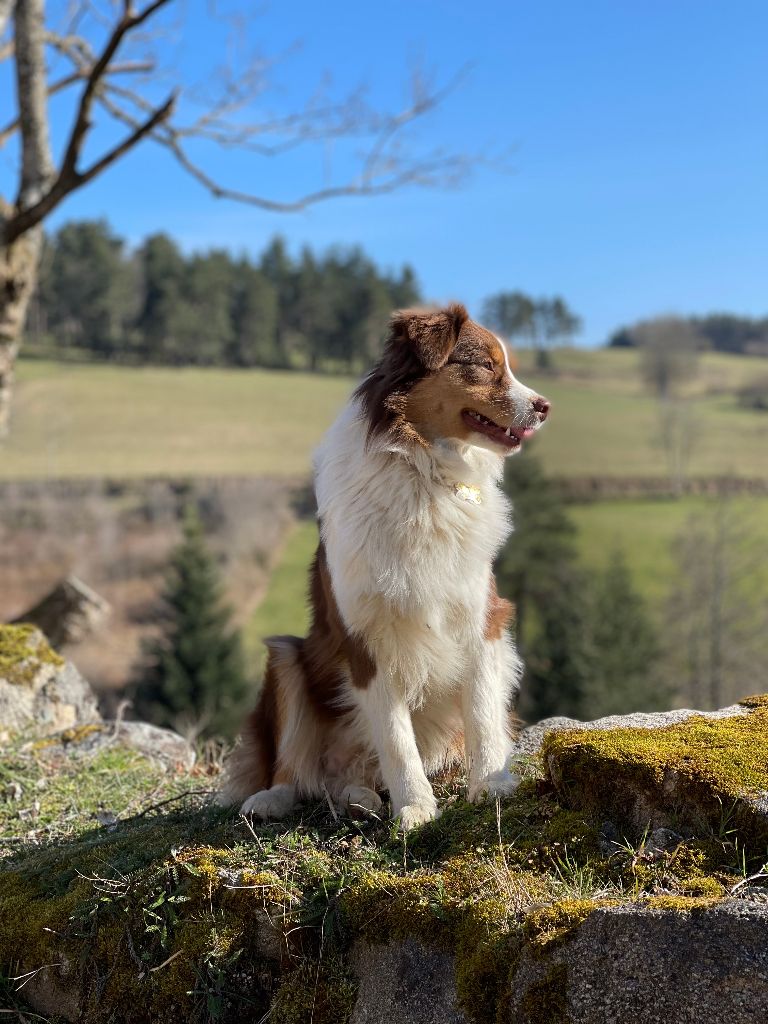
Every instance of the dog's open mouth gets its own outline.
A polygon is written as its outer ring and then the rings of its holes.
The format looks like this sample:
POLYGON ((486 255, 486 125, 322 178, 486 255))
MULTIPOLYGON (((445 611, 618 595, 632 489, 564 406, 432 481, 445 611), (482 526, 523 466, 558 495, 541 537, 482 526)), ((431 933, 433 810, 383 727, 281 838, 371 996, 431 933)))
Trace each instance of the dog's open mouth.
POLYGON ((467 409, 462 412, 463 421, 473 430, 485 435, 499 445, 513 450, 519 448, 523 440, 528 438, 534 434, 534 429, 529 427, 515 426, 503 427, 477 412, 467 409))

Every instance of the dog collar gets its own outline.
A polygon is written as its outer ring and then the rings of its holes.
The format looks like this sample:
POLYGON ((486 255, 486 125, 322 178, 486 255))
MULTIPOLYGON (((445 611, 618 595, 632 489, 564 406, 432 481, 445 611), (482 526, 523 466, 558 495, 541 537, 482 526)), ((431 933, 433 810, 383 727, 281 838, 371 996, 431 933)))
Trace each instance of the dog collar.
POLYGON ((457 482, 452 485, 453 492, 462 500, 475 505, 481 505, 483 501, 480 489, 474 486, 465 483, 457 482))

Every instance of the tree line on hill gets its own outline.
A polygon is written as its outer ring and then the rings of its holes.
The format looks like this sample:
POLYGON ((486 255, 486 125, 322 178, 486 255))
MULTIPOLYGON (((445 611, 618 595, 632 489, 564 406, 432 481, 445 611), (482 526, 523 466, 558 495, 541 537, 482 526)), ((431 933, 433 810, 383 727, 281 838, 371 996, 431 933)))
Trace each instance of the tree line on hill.
POLYGON ((723 313, 718 313, 700 317, 663 317, 639 322, 631 326, 619 328, 608 340, 608 347, 619 348, 645 348, 649 334, 658 333, 658 325, 676 324, 683 339, 683 346, 701 351, 711 350, 734 354, 768 356, 768 318, 752 318, 723 313))
POLYGON ((147 364, 289 368, 357 372, 367 367, 379 349, 390 310, 415 304, 422 298, 412 269, 406 265, 394 274, 380 270, 359 248, 333 249, 320 257, 305 247, 297 258, 291 256, 282 238, 275 238, 256 261, 218 249, 186 256, 167 234, 150 235, 134 252, 101 220, 69 223, 46 240, 38 288, 27 319, 27 340, 55 356, 75 352, 82 357, 147 364))
MULTIPOLYGON (((368 368, 380 352, 390 311, 423 303, 414 270, 406 264, 395 273, 382 271, 360 248, 332 249, 319 256, 306 247, 294 258, 282 238, 275 238, 256 261, 218 249, 186 256, 167 234, 152 235, 132 252, 104 220, 69 222, 45 241, 38 286, 27 319, 27 341, 37 353, 140 364, 258 367, 360 373, 368 368)), ((560 296, 533 298, 519 291, 503 291, 486 299, 482 312, 483 322, 504 336, 531 346, 542 369, 550 364, 549 346, 570 340, 580 328, 580 321, 560 296)))

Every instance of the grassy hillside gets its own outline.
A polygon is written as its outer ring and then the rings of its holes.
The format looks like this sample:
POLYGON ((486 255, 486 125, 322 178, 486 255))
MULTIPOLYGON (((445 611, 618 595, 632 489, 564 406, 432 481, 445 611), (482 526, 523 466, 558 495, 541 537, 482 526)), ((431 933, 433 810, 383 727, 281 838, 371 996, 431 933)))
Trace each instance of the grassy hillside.
POLYGON ((31 362, 21 362, 12 437, 0 454, 0 477, 140 476, 306 474, 311 451, 345 399, 352 385, 349 379, 277 372, 204 369, 134 368, 31 362))
MULTIPOLYGON (((0 478, 34 477, 268 474, 291 476, 308 472, 312 450, 354 385, 351 379, 279 372, 207 369, 129 368, 27 361, 20 364, 13 436, 0 454, 0 478)), ((535 444, 550 474, 570 476, 661 476, 665 472, 656 405, 641 389, 636 354, 630 351, 569 351, 557 354, 558 377, 532 375, 528 353, 520 354, 520 376, 553 400, 552 422, 535 444)), ((693 475, 728 474, 756 476, 768 473, 768 415, 740 410, 733 391, 751 377, 768 373, 768 360, 707 355, 691 388, 695 437, 690 470, 693 475)))

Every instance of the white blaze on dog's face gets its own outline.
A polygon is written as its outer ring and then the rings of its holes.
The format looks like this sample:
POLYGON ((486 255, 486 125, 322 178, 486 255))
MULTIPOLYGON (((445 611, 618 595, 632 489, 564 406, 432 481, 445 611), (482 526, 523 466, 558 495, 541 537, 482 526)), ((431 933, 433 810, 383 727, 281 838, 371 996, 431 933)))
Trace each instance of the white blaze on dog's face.
POLYGON ((460 440, 505 455, 514 453, 540 427, 547 417, 550 406, 548 401, 516 379, 512 371, 506 347, 494 334, 469 319, 463 307, 453 306, 439 314, 431 314, 432 318, 443 317, 443 330, 431 330, 425 338, 418 325, 411 323, 409 332, 425 369, 424 375, 411 386, 404 403, 404 418, 421 437, 429 443, 445 438, 460 440))

